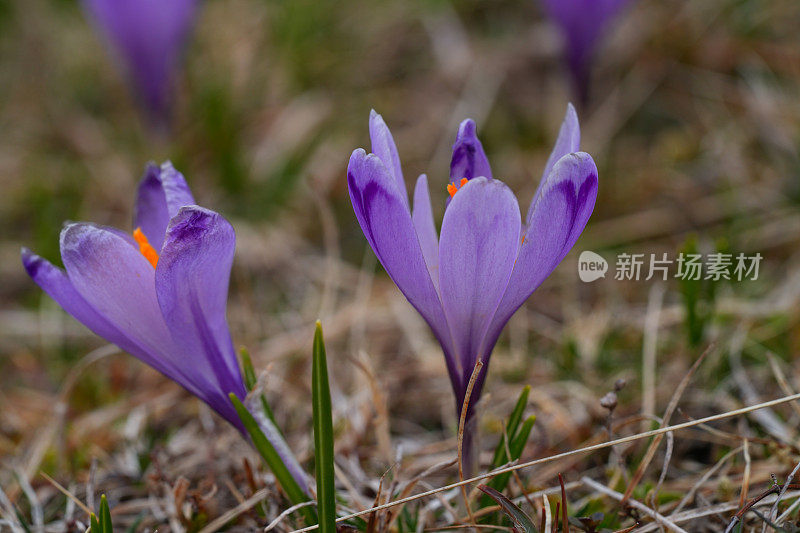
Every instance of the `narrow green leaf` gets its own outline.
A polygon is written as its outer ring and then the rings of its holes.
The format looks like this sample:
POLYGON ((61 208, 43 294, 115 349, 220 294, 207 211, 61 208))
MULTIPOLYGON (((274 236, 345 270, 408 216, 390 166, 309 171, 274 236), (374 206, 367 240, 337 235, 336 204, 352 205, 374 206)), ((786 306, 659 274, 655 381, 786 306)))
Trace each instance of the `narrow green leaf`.
POLYGON ((486 485, 479 485, 478 487, 487 497, 492 499, 500 505, 503 511, 512 522, 517 530, 524 533, 538 533, 538 529, 527 515, 509 499, 500 492, 486 485))
POLYGON ((512 460, 519 459, 526 445, 533 427, 536 421, 536 416, 531 414, 525 421, 516 436, 511 442, 509 447, 512 455, 512 460))
POLYGON ((516 404, 509 417, 507 428, 508 433, 511 439, 515 436, 520 423, 521 423, 525 408, 527 404, 531 387, 530 385, 525 385, 522 390, 516 404))
MULTIPOLYGON (((240 350, 240 355, 242 363, 243 376, 245 387, 248 392, 252 391, 257 383, 257 376, 249 352, 246 348, 242 347, 240 350)), ((260 398, 263 410, 276 428, 280 432, 282 437, 285 437, 278 426, 273 412, 267 401, 266 397, 262 394, 260 398)))
MULTIPOLYGON (((536 420, 536 416, 530 416, 525 420, 514 439, 509 442, 509 450, 511 454, 510 460, 518 460, 521 456, 536 420)), ((488 486, 497 491, 503 491, 507 486, 511 477, 511 471, 497 475, 488 482, 488 486)), ((481 507, 488 506, 490 503, 486 496, 481 499, 481 507)))
POLYGON ((90 516, 90 533, 103 533, 99 524, 97 516, 93 513, 91 513, 90 516))
POLYGON ((111 516, 110 509, 105 494, 101 494, 101 500, 99 514, 99 523, 100 529, 102 533, 113 533, 112 521, 111 516))
MULTIPOLYGON (((518 399, 510 415, 506 426, 505 433, 508 437, 509 443, 514 439, 527 403, 529 395, 531 389, 530 385, 526 385, 522 390, 518 399)), ((492 468, 497 468, 508 462, 505 446, 505 440, 502 435, 495 451, 492 463, 492 468)))
POLYGON ((321 324, 317 320, 313 344, 312 393, 317 491, 317 506, 319 517, 319 533, 336 533, 336 517, 334 475, 334 447, 331 400, 328 377, 326 353, 323 337, 321 324))
MULTIPOLYGON (((233 405, 251 438, 254 445, 266 464, 272 471, 291 502, 297 504, 305 502, 309 500, 292 476, 273 446, 266 437, 259 427, 257 421, 235 394, 230 393, 229 397, 233 405)), ((317 522, 316 513, 309 507, 303 507, 301 511, 310 525, 317 522)))
POLYGON ((257 377, 250 357, 249 352, 246 348, 242 347, 240 350, 240 354, 242 365, 244 383, 247 391, 251 391, 257 382, 257 377))

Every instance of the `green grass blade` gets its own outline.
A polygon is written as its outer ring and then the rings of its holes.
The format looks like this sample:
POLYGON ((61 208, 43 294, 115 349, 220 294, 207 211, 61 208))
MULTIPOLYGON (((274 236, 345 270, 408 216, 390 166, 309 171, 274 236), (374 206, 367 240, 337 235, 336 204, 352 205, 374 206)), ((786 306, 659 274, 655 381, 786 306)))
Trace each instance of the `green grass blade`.
MULTIPOLYGON (((286 493, 290 501, 294 504, 302 503, 310 500, 292 476, 275 449, 261 430, 256 420, 236 395, 232 393, 229 396, 233 405, 251 438, 254 445, 266 464, 271 469, 280 485, 286 493)), ((303 507, 301 511, 310 525, 315 524, 317 520, 316 515, 310 507, 303 507)))
MULTIPOLYGON (((248 350, 244 347, 240 349, 240 355, 242 364, 243 378, 246 389, 248 392, 252 391, 257 383, 257 376, 248 350)), ((260 398, 263 410, 276 428, 280 432, 282 437, 285 437, 278 426, 273 412, 267 401, 265 396, 262 394, 260 398)))
POLYGON ((509 448, 512 455, 511 459, 514 460, 519 459, 526 445, 536 420, 536 415, 530 415, 525 421, 516 436, 510 443, 509 448))
POLYGON ((257 377, 248 350, 244 347, 240 349, 240 354, 242 366, 244 383, 247 391, 251 391, 257 382, 257 377))
POLYGON ((103 533, 113 533, 112 521, 111 517, 110 508, 107 501, 105 494, 101 495, 101 500, 99 514, 99 521, 100 531, 103 533))
POLYGON ((313 344, 312 393, 314 434, 317 489, 317 506, 319 517, 319 533, 336 533, 336 517, 334 475, 334 447, 331 400, 328 377, 326 353, 323 337, 321 324, 317 320, 313 344))
POLYGON ((100 526, 97 516, 93 513, 91 513, 90 518, 90 533, 103 533, 100 526))
POLYGON ((531 387, 530 385, 526 385, 522 390, 516 404, 509 417, 507 428, 511 439, 516 433, 520 423, 521 423, 525 408, 527 404, 531 387))
MULTIPOLYGON (((522 390, 513 410, 510 415, 506 427, 505 432, 510 443, 515 437, 526 406, 531 388, 530 385, 526 385, 522 390)), ((505 446, 505 440, 502 435, 495 451, 492 463, 492 468, 497 468, 508 462, 505 446)))
MULTIPOLYGON (((519 459, 526 445, 536 419, 536 416, 530 416, 525 420, 514 439, 509 442, 509 450, 511 454, 510 460, 515 460, 519 459)), ((487 484, 491 488, 499 492, 505 490, 512 474, 511 472, 506 472, 491 479, 487 484)), ((490 505, 489 495, 482 497, 480 504, 483 507, 490 505)))

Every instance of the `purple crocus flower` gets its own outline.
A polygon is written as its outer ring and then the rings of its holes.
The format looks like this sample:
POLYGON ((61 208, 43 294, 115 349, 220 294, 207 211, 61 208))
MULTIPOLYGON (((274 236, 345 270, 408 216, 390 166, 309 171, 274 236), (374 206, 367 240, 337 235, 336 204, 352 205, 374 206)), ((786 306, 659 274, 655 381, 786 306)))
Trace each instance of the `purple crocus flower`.
POLYGON ((591 63, 596 47, 611 22, 631 0, 541 0, 546 13, 559 27, 563 35, 567 62, 577 91, 582 103, 587 101, 589 88, 591 63))
POLYGON ((480 396, 492 350, 507 321, 570 251, 586 224, 596 201, 598 180, 596 166, 589 154, 579 151, 580 132, 576 111, 570 105, 538 188, 523 220, 515 194, 501 181, 493 178, 489 162, 477 137, 475 123, 469 119, 461 123, 453 149, 448 190, 450 194, 439 236, 435 228, 426 174, 418 177, 414 191, 412 212, 395 143, 382 117, 373 111, 369 120, 373 154, 357 148, 350 158, 347 175, 350 198, 359 223, 370 246, 394 282, 429 325, 443 349, 459 416, 473 370, 478 359, 484 363, 470 398, 463 451, 468 470, 477 467, 473 408, 480 396))
POLYGON ((244 428, 228 397, 231 391, 244 400, 246 393, 226 320, 226 305, 229 277, 235 249, 235 235, 231 224, 217 213, 196 205, 185 179, 169 162, 159 167, 150 163, 139 186, 133 236, 117 229, 82 222, 66 224, 61 233, 60 245, 64 271, 26 249, 22 249, 22 261, 30 277, 70 314, 95 333, 162 373, 202 400, 240 431, 244 428))
POLYGON ((155 122, 166 123, 174 75, 195 16, 198 0, 83 0, 84 7, 124 64, 135 95, 155 122))

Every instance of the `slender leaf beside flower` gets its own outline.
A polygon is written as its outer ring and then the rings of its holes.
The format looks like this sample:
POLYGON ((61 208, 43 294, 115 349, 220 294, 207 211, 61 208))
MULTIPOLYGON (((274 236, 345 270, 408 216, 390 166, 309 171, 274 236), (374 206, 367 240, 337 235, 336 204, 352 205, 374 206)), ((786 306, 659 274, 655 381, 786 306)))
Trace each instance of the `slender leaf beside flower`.
POLYGON ((248 392, 252 390, 256 384, 257 380, 254 367, 248 351, 246 348, 240 348, 240 356, 242 364, 242 371, 245 387, 248 392))
POLYGON ((531 388, 530 385, 526 385, 521 392, 519 397, 509 417, 505 430, 505 435, 501 437, 495 450, 491 466, 493 468, 498 468, 508 461, 506 450, 506 437, 509 442, 513 440, 516 434, 525 409, 531 388))
POLYGON ((113 528, 110 510, 105 494, 101 495, 101 500, 99 512, 99 516, 91 512, 90 519, 90 527, 89 529, 90 533, 113 533, 113 528))
POLYGON ((321 325, 317 320, 313 345, 312 386, 312 394, 315 452, 317 491, 317 505, 319 517, 320 533, 336 533, 336 516, 334 458, 334 445, 332 421, 332 410, 327 368, 327 360, 321 325))
MULTIPOLYGON (((492 469, 499 468, 512 461, 516 461, 521 457, 536 419, 535 416, 528 417, 520 429, 520 426, 531 388, 527 384, 522 390, 518 399, 509 417, 504 433, 501 437, 496 448, 491 465, 492 469)), ((486 485, 500 492, 506 489, 512 473, 505 473, 494 477, 486 485)), ((490 498, 487 494, 482 496, 480 503, 481 508, 490 505, 490 498)))
POLYGON ((105 494, 101 494, 101 499, 99 521, 102 533, 113 533, 113 528, 110 510, 110 508, 105 494))
POLYGON ((90 533, 103 533, 97 517, 98 516, 93 513, 91 513, 90 518, 90 530, 89 528, 90 533))
MULTIPOLYGON (((265 464, 270 468, 289 499, 294 504, 303 503, 309 501, 307 492, 290 471, 287 465, 288 461, 284 460, 285 450, 278 451, 274 445, 276 438, 269 438, 262 429, 263 425, 258 423, 252 413, 235 395, 231 394, 230 399, 244 426, 251 438, 254 446, 264 460, 265 464)), ((310 525, 317 522, 316 514, 308 507, 303 507, 301 511, 310 525)))
MULTIPOLYGON (((256 372, 248 351, 246 348, 240 348, 240 354, 242 365, 242 370, 245 386, 248 392, 252 392, 257 384, 256 372)), ((286 439, 279 427, 273 412, 264 394, 259 394, 261 405, 260 407, 278 431, 282 439, 286 439)))
MULTIPOLYGON (((510 457, 504 453, 503 457, 508 459, 504 462, 519 460, 526 445, 532 429, 535 423, 536 417, 532 416, 525 420, 518 432, 510 442, 508 446, 510 457)), ((512 473, 507 471, 494 477, 486 484, 498 491, 503 491, 508 486, 512 473)), ((486 506, 488 502, 485 500, 481 502, 482 506, 486 506)))

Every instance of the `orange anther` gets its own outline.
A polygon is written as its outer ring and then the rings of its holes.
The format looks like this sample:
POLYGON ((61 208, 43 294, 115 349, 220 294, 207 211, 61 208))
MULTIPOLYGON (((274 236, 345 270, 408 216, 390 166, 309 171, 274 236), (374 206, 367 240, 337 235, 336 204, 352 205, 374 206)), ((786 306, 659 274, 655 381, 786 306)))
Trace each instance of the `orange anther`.
POLYGON ((453 182, 449 183, 447 186, 447 190, 451 197, 452 198, 458 190, 462 187, 468 182, 468 178, 462 178, 460 181, 459 185, 457 185, 453 182))
POLYGON ((140 252, 149 262, 155 269, 159 258, 158 254, 149 242, 146 236, 138 226, 133 232, 133 236, 135 240, 139 245, 140 252))

